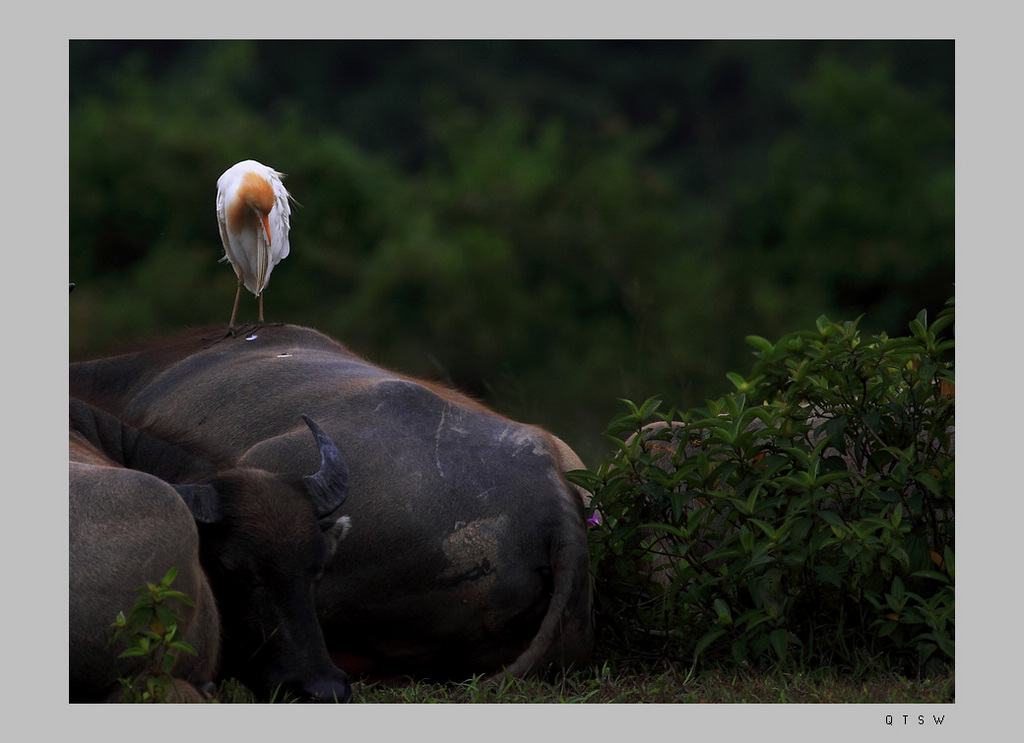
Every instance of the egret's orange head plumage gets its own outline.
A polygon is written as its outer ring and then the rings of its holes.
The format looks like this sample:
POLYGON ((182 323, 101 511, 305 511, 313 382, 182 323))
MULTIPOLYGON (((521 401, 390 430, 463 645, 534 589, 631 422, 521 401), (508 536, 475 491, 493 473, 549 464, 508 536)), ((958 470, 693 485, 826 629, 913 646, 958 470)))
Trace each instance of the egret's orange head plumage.
POLYGON ((270 231, 268 216, 275 204, 275 196, 273 188, 267 179, 252 171, 245 173, 237 193, 238 197, 230 205, 227 215, 228 223, 231 230, 236 232, 242 229, 244 221, 251 218, 251 209, 255 209, 259 214, 268 238, 270 237, 270 231))

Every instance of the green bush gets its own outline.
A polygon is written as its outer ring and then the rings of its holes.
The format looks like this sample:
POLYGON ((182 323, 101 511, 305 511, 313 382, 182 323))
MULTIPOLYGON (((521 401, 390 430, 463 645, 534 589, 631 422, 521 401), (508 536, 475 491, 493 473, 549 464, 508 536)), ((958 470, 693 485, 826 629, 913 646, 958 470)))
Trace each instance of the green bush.
POLYGON ((653 398, 613 419, 606 433, 618 449, 596 469, 572 472, 571 479, 590 490, 602 520, 590 531, 599 630, 604 646, 625 657, 711 663, 732 662, 755 668, 821 663, 853 665, 881 657, 895 669, 925 671, 954 663, 954 378, 952 329, 955 305, 952 298, 931 326, 924 311, 911 323, 907 337, 861 336, 857 321, 835 323, 821 316, 815 329, 786 335, 774 344, 761 337, 748 337, 757 357, 749 376, 727 375, 737 389, 697 410, 660 412, 662 402, 653 398))

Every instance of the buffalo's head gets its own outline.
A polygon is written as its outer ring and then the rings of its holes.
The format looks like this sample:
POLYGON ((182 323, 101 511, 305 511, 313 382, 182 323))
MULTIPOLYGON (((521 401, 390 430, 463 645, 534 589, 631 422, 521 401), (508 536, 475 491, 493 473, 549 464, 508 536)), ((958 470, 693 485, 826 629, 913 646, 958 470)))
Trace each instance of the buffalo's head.
POLYGON ((264 700, 280 694, 306 701, 345 701, 352 695, 347 676, 329 658, 314 608, 314 586, 351 523, 337 512, 347 498, 349 471, 337 447, 312 419, 302 416, 315 437, 321 456, 321 468, 313 475, 284 475, 251 468, 238 468, 216 474, 203 484, 176 485, 200 528, 201 561, 213 585, 222 618, 224 638, 222 676, 238 678, 264 700))

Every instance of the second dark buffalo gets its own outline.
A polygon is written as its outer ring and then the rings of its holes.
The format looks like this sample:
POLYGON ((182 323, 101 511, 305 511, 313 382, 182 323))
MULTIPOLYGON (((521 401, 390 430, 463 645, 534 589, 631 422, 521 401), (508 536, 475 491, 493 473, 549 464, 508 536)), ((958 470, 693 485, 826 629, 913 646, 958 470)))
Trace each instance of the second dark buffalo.
POLYGON ((348 677, 329 657, 314 609, 314 586, 351 522, 339 513, 348 493, 348 470, 336 446, 312 419, 304 419, 317 444, 311 447, 307 431, 305 447, 321 456, 311 475, 273 473, 253 467, 218 466, 195 448, 130 427, 113 416, 73 398, 70 402, 70 484, 71 698, 86 701, 108 693, 126 667, 114 661, 115 650, 104 648, 105 630, 118 611, 129 610, 133 589, 147 581, 155 582, 172 563, 182 571, 201 607, 187 627, 205 656, 186 668, 188 680, 209 680, 218 668, 220 676, 239 679, 262 699, 291 698, 306 701, 346 701, 351 695, 348 677))

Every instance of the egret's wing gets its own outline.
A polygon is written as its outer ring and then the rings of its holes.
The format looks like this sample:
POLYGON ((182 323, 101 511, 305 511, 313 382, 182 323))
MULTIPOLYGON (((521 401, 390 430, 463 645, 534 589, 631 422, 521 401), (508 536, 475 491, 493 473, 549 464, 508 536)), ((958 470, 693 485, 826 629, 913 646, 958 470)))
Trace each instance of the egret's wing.
POLYGON ((218 262, 230 261, 234 263, 230 255, 229 246, 230 245, 227 230, 227 222, 224 191, 218 187, 216 202, 216 209, 219 231, 225 253, 218 262))
POLYGON ((289 239, 290 223, 290 203, 291 197, 282 181, 283 174, 273 170, 273 176, 270 180, 274 192, 275 202, 270 218, 271 240, 271 254, 270 269, 290 253, 289 239))

